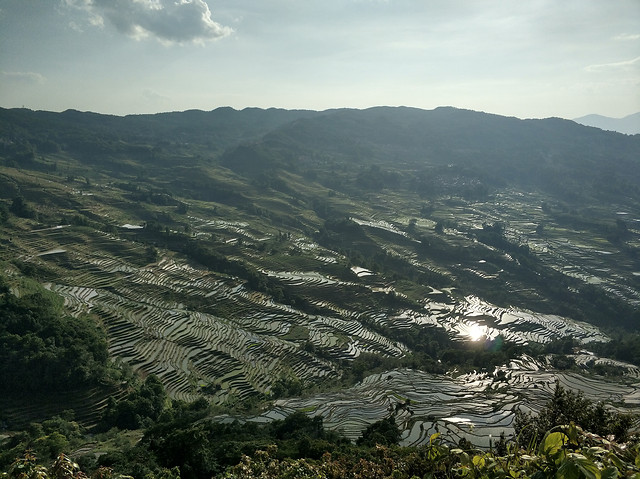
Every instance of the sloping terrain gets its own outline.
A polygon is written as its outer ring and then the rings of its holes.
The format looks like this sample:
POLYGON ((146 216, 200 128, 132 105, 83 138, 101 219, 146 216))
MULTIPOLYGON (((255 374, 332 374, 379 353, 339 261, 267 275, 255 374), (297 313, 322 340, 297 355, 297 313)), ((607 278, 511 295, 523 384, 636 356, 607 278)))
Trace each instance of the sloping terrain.
POLYGON ((588 126, 599 128, 603 130, 615 131, 626 134, 640 134, 640 112, 621 118, 614 118, 593 114, 574 119, 575 122, 588 126))
POLYGON ((415 406, 403 411, 406 444, 421 442, 438 424, 460 437, 469 423, 497 434, 510 428, 513 407, 521 403, 534 409, 544 401, 530 382, 561 380, 562 384, 587 391, 594 399, 610 400, 613 393, 619 406, 638 410, 638 371, 632 365, 570 355, 574 369, 560 373, 553 356, 543 356, 544 345, 569 336, 584 350, 622 330, 636 333, 640 327, 640 137, 600 131, 557 119, 526 121, 446 108, 432 111, 380 108, 362 111, 290 112, 279 110, 220 110, 118 118, 79 112, 0 111, 0 197, 5 213, 0 233, 0 256, 5 274, 31 276, 64 298, 66 309, 74 315, 89 313, 107 329, 110 356, 145 375, 157 374, 173 397, 190 400, 201 396, 224 407, 277 402, 267 418, 298 409, 325 416, 327 424, 352 436, 408 397, 415 406), (600 378, 595 365, 603 361, 616 371, 616 380, 600 378), (453 392, 445 398, 433 393, 447 385, 453 392), (523 354, 539 355, 529 362, 523 354))

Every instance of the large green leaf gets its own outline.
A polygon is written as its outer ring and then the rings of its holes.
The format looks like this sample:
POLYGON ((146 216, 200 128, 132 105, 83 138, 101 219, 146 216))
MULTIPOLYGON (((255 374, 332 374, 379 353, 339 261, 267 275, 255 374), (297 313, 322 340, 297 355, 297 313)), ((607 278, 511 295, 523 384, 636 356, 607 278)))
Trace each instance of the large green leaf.
POLYGON ((581 476, 579 467, 573 462, 568 460, 562 463, 557 472, 555 477, 558 479, 580 479, 581 476))
POLYGON ((570 459, 574 461, 577 466, 587 479, 601 479, 601 473, 599 469, 595 463, 586 457, 580 454, 571 454, 570 459))
POLYGON ((540 446, 540 455, 546 455, 552 457, 558 454, 569 440, 568 436, 561 432, 554 432, 546 435, 543 441, 540 446))
POLYGON ((485 460, 482 456, 478 455, 477 455, 473 457, 472 461, 474 466, 481 468, 485 466, 485 460))
POLYGON ((620 476, 619 475, 618 469, 615 467, 611 466, 604 469, 601 473, 601 478, 604 479, 615 479, 620 476))

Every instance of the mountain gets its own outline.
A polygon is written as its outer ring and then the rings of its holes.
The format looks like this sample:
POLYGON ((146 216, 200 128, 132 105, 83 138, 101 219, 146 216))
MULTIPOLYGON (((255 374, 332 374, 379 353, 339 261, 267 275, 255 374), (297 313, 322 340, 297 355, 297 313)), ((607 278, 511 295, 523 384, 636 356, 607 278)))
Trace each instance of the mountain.
MULTIPOLYGON (((324 425, 355 441, 369 425, 393 415, 405 444, 426 444, 437 430, 456 444, 463 438, 484 447, 502 431, 512 434, 516 405, 537 412, 554 393, 555 382, 600 401, 615 397, 619 409, 636 413, 640 371, 640 137, 600 130, 561 119, 526 120, 446 107, 433 110, 379 107, 363 110, 296 111, 228 108, 121 117, 74 111, 60 113, 0 109, 0 305, 2 353, 19 367, 4 368, 2 377, 13 389, 0 397, 0 418, 17 429, 72 409, 86 426, 140 428, 169 415, 179 422, 197 415, 180 400, 215 406, 217 415, 266 422, 300 411, 324 418, 324 425), (171 398, 183 412, 161 414, 171 398), (147 377, 144 386, 136 386, 135 376, 147 377)), ((163 434, 157 429, 158 440, 141 442, 159 448, 163 434)))
POLYGON ((544 120, 523 120, 446 107, 430 111, 406 108, 388 108, 383 107, 366 110, 344 110, 297 121, 265 136, 263 147, 286 148, 307 156, 314 154, 365 164, 392 165, 394 169, 403 168, 421 173, 436 166, 454 165, 457 173, 489 185, 514 184, 544 189, 562 196, 585 194, 584 184, 588 183, 591 189, 610 190, 611 183, 635 191, 634 182, 640 180, 639 164, 636 156, 640 146, 639 138, 625 138, 608 133, 589 130, 570 121, 553 118, 544 120))
POLYGON ((640 112, 621 118, 613 118, 595 114, 588 115, 572 120, 583 125, 599 128, 603 130, 614 131, 630 135, 640 134, 640 112))

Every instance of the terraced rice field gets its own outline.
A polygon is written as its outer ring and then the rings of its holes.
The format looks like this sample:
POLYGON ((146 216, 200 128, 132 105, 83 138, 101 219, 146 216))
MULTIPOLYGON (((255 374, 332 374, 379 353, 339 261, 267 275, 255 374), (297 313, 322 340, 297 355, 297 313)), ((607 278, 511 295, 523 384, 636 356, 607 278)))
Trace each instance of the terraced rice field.
MULTIPOLYGON (((330 352, 331 359, 348 359, 366 351, 400 356, 406 349, 364 326, 357 318, 362 315, 335 307, 335 316, 309 315, 292 307, 276 303, 264 295, 246 290, 239 280, 219 276, 176 259, 164 258, 156 263, 140 266, 133 263, 126 253, 138 258, 141 246, 99 233, 87 234, 81 243, 71 244, 68 229, 57 228, 34 232, 25 239, 25 260, 43 262, 49 268, 59 272, 57 280, 45 286, 64 297, 66 306, 75 314, 90 312, 98 315, 108 329, 112 356, 147 374, 153 373, 161 378, 173 396, 192 400, 205 387, 215 386, 214 401, 222 402, 233 396, 243 399, 258 392, 269 393, 272 384, 279 377, 295 376, 305 382, 316 382, 339 374, 331 361, 313 356, 302 348, 300 343, 283 339, 294 326, 304 326, 309 332, 308 341, 330 352)), ((362 285, 345 283, 315 274, 291 274, 271 273, 284 282, 315 290, 329 288, 327 296, 342 288, 361 289, 362 285)))
POLYGON ((274 408, 254 420, 278 419, 298 410, 323 417, 325 427, 340 431, 355 441, 368 425, 393 413, 403 433, 401 445, 418 445, 427 443, 431 434, 441 432, 448 440, 456 442, 463 437, 481 447, 489 447, 491 440, 496 440, 503 431, 508 436, 513 434, 514 407, 518 406, 524 411, 538 412, 552 396, 556 380, 566 389, 583 392, 587 398, 615 403, 620 411, 640 413, 640 381, 636 381, 639 369, 631 366, 630 377, 636 377, 635 383, 626 385, 597 378, 590 378, 574 373, 560 373, 547 370, 546 366, 528 357, 523 357, 490 373, 472 373, 456 377, 431 374, 414 370, 396 370, 370 376, 349 390, 302 399, 277 400, 274 408), (501 369, 505 374, 497 374, 501 369))
MULTIPOLYGON (((279 400, 255 421, 267 421, 299 410, 324 417, 325 425, 356 439, 367 425, 394 412, 403 430, 403 445, 421 444, 435 431, 486 446, 503 431, 510 435, 516 405, 536 412, 551 395, 556 381, 593 399, 609 401, 616 408, 640 412, 640 368, 590 354, 589 342, 609 340, 598 328, 554 314, 564 303, 536 289, 533 273, 555 270, 570 278, 571 288, 594 284, 630 305, 640 307, 640 232, 637 198, 612 195, 625 205, 598 203, 593 195, 586 203, 563 201, 564 195, 530 191, 536 183, 506 180, 512 187, 490 191, 483 201, 463 199, 466 185, 455 167, 438 174, 445 151, 421 152, 415 161, 393 161, 395 144, 374 146, 372 158, 399 178, 374 191, 360 185, 359 177, 369 161, 351 161, 351 152, 319 152, 305 159, 305 140, 290 152, 301 168, 266 170, 264 180, 226 166, 224 150, 207 132, 205 146, 169 137, 154 160, 139 156, 122 139, 105 141, 116 155, 101 165, 99 158, 75 158, 69 150, 46 156, 56 171, 34 171, 12 160, 3 163, 0 199, 7 207, 20 195, 35 214, 19 218, 12 214, 0 233, 0 261, 23 260, 27 276, 45 278, 47 288, 61 295, 71 314, 93 314, 108 331, 110 356, 143 374, 157 374, 172 397, 189 400, 205 395, 212 403, 232 405, 248 398, 270 398, 278 378, 299 379, 304 386, 335 387, 346 362, 365 353, 402 358, 408 346, 384 336, 380 331, 402 333, 413 328, 436 328, 459 341, 492 344, 499 336, 512 343, 547 342, 569 335, 583 345, 573 357, 578 367, 571 372, 556 371, 549 361, 520 357, 493 371, 439 375, 404 369, 372 375, 347 390, 279 400), (190 232, 190 239, 209 239, 232 260, 238 260, 269 277, 270 285, 285 286, 289 304, 247 288, 243 279, 207 270, 173 251, 157 250, 143 224, 165 231, 190 232), (505 252, 478 241, 484 225, 504 223, 505 252), (506 252, 527 245, 537 268, 520 270, 518 260, 506 252), (596 365, 615 368, 624 375, 618 382, 592 374, 596 365), (621 223, 628 229, 620 242, 607 237, 621 223), (351 219, 344 231, 330 231, 331 220, 351 219), (433 190, 417 174, 425 165, 424 174, 434 172, 433 190), (42 228, 38 222, 83 224, 42 228), (527 305, 549 314, 503 305, 527 305), (93 229, 120 230, 118 236, 93 229), (460 290, 435 287, 451 284, 460 290)), ((94 391, 79 399, 87 408, 76 408, 76 415, 91 424, 105 399, 94 391)), ((2 407, 14 416, 34 417, 34 410, 49 412, 47 403, 2 407)), ((241 129, 237 140, 228 140, 228 147, 247 139, 241 129)), ((273 144, 265 143, 265 159, 276 149, 273 144)), ((66 403, 65 395, 49 402, 66 403)), ((141 132, 140 145, 148 144, 141 132)))
MULTIPOLYGON (((242 280, 206 270, 171 252, 160 251, 160 259, 147 263, 143 244, 85 228, 64 226, 32 231, 20 238, 21 259, 45 268, 53 278, 45 286, 61 295, 72 314, 91 313, 97 315, 108 330, 110 355, 144 374, 157 374, 173 397, 190 400, 204 393, 212 403, 227 403, 261 394, 268 397, 277 378, 296 377, 309 386, 340 377, 339 360, 349 360, 365 352, 398 357, 408 352, 406 346, 383 336, 366 325, 374 324, 399 329, 417 326, 443 329, 461 341, 490 340, 500 335, 514 343, 545 342, 568 335, 585 343, 608 340, 596 327, 557 316, 512 308, 500 308, 472 295, 461 299, 449 291, 434 289, 422 299, 422 309, 380 309, 366 299, 395 291, 393 284, 368 269, 354 265, 349 281, 322 272, 324 266, 344 262, 344 257, 305 238, 293 238, 292 242, 305 256, 305 264, 318 265, 314 270, 294 271, 265 268, 261 271, 323 312, 314 315, 245 288, 242 280)), ((494 372, 439 376, 411 370, 397 370, 371 376, 349 390, 311 397, 276 401, 274 408, 253 420, 271 420, 297 410, 324 417, 325 425, 355 439, 367 425, 394 412, 403 429, 403 445, 421 444, 435 431, 445 432, 453 440, 466 437, 478 445, 488 446, 489 438, 512 432, 513 408, 517 405, 536 411, 550 397, 555 380, 592 398, 611 400, 621 407, 640 412, 639 369, 622 364, 629 382, 625 385, 571 373, 561 373, 525 357, 504 366, 500 381, 494 372)), ((215 233, 228 241, 263 242, 274 236, 269 231, 251 230, 245 222, 206 221, 192 216, 194 235, 215 233)), ((383 220, 358 221, 389 253, 418 262, 410 247, 413 241, 395 225, 383 220)), ((578 364, 614 364, 585 353, 575 357, 578 364)), ((457 221, 477 222, 477 215, 468 209, 457 213, 457 221)), ((557 246, 550 239, 546 250, 557 246)))
MULTIPOLYGON (((508 220, 506 234, 516 243, 528 245, 545 264, 559 270, 564 274, 578 278, 589 283, 601 285, 605 290, 626 300, 635 305, 640 307, 640 290, 634 285, 640 265, 637 261, 627 260, 620 252, 620 245, 613 244, 606 239, 603 231, 600 237, 584 233, 578 226, 566 225, 543 211, 541 206, 545 200, 544 196, 533 193, 528 194, 506 191, 496 195, 495 201, 447 207, 448 218, 465 227, 480 229, 485 222, 489 223, 508 220), (545 226, 540 233, 536 227, 541 224, 545 226)), ((640 218, 626 209, 619 211, 615 205, 611 205, 608 210, 599 212, 599 218, 606 218, 610 221, 620 219, 628 225, 627 245, 640 246, 640 218)))

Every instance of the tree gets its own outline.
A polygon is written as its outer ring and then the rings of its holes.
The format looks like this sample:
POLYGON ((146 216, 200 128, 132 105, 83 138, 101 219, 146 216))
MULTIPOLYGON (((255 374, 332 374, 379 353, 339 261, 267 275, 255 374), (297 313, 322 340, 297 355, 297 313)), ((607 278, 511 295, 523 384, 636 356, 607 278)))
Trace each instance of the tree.
POLYGON ((54 293, 45 290, 36 282, 24 282, 20 297, 11 292, 6 281, 0 276, 0 316, 3 320, 0 324, 0 365, 0 382, 4 387, 3 393, 9 395, 22 395, 26 393, 41 393, 95 384, 104 377, 108 355, 105 334, 90 317, 73 318, 62 314, 62 299, 54 293))
POLYGON ((69 441, 64 435, 56 431, 48 435, 38 438, 34 443, 34 448, 39 457, 47 457, 51 459, 67 451, 69 447, 69 441))
POLYGON ((35 211, 30 207, 22 196, 17 196, 13 198, 11 206, 9 207, 9 211, 15 215, 20 217, 27 218, 31 218, 35 217, 35 211))
POLYGON ((274 421, 271 425, 274 437, 278 439, 293 439, 305 437, 314 439, 323 437, 324 432, 323 425, 323 420, 321 416, 310 417, 302 412, 297 411, 290 415, 281 421, 274 421))
POLYGON ((7 222, 9 217, 9 210, 5 204, 4 203, 0 203, 0 224, 3 224, 7 222))
POLYGON ((167 405, 167 396, 163 386, 159 379, 154 375, 150 375, 145 379, 144 383, 137 388, 133 388, 126 397, 118 401, 110 400, 103 414, 101 421, 101 428, 106 430, 111 427, 115 426, 122 429, 137 429, 143 427, 148 423, 157 420, 167 405))
POLYGON ((358 439, 357 444, 365 446, 372 447, 378 444, 386 446, 397 445, 401 437, 401 433, 397 425, 393 416, 380 420, 370 425, 363 431, 362 436, 358 439))
POLYGON ((614 435, 618 441, 624 441, 632 422, 631 416, 608 410, 602 402, 594 403, 585 397, 581 392, 577 393, 565 389, 556 381, 556 387, 552 398, 537 416, 524 413, 517 408, 514 425, 515 433, 521 445, 535 444, 542 440, 545 434, 554 427, 573 423, 590 432, 603 436, 614 435))

